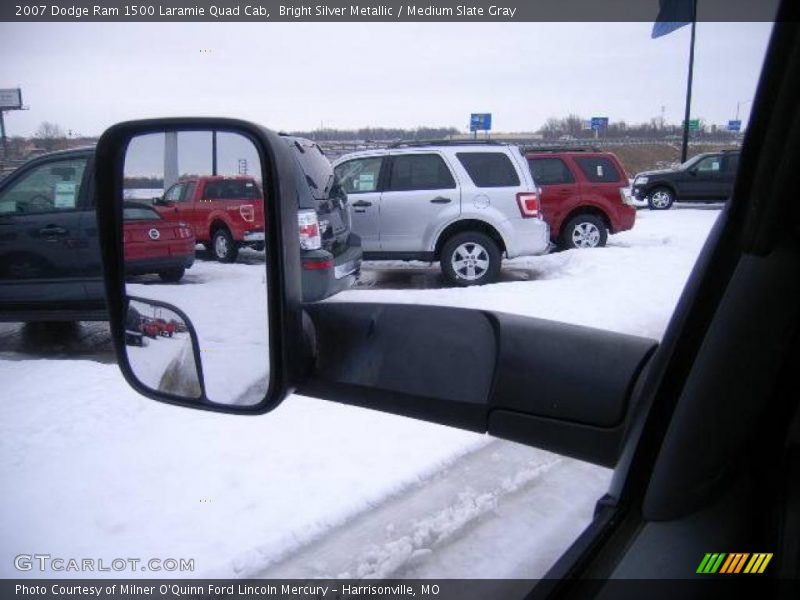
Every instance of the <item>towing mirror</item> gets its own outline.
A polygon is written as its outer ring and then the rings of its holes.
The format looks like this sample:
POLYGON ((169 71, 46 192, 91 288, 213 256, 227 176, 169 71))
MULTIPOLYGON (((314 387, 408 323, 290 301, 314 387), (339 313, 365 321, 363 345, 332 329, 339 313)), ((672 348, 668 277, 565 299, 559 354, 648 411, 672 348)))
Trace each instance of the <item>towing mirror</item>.
POLYGON ((297 227, 294 162, 283 142, 271 132, 246 122, 224 119, 168 119, 122 123, 103 133, 96 150, 96 204, 112 333, 119 365, 130 385, 148 397, 180 405, 228 412, 261 413, 275 407, 292 387, 303 351, 300 332, 300 257, 297 227), (170 187, 177 202, 168 201, 162 194, 170 187), (200 204, 200 197, 214 198, 200 204))

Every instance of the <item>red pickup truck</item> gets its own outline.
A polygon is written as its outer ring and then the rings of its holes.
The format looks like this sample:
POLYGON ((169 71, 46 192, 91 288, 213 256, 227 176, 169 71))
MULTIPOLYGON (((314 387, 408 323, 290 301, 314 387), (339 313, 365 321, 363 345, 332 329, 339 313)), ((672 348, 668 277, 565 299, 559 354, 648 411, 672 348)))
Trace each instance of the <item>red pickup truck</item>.
POLYGON ((154 207, 165 219, 186 223, 192 230, 197 241, 203 244, 219 262, 232 262, 236 260, 240 247, 247 246, 260 251, 265 247, 263 197, 260 188, 253 178, 245 176, 228 177, 224 176, 201 176, 183 178, 167 190, 163 197, 154 200, 154 207))

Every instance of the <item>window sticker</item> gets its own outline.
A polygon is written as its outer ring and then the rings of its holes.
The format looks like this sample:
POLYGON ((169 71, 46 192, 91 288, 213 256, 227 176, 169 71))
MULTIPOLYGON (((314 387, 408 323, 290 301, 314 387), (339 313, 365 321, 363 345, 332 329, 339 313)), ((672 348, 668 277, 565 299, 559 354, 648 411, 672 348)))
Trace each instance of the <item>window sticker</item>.
POLYGON ((54 199, 54 207, 58 209, 66 209, 75 208, 76 204, 78 183, 74 182, 61 182, 55 184, 54 199))

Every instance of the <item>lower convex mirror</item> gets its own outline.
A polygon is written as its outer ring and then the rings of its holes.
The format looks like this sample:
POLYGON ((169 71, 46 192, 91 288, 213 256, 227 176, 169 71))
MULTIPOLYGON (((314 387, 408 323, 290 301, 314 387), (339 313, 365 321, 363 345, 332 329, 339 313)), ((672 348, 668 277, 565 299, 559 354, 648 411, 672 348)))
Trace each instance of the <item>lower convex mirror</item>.
POLYGON ((242 133, 213 129, 146 132, 132 137, 126 147, 119 202, 119 245, 123 257, 125 294, 130 299, 128 313, 130 324, 125 345, 132 374, 148 389, 178 397, 229 406, 250 406, 262 403, 269 389, 269 364, 266 231, 264 183, 261 155, 252 140, 242 133))
POLYGON ((138 298, 129 298, 125 322, 125 345, 128 361, 134 376, 145 386, 153 390, 188 399, 199 399, 203 397, 203 379, 200 355, 195 332, 189 321, 174 307, 138 298))

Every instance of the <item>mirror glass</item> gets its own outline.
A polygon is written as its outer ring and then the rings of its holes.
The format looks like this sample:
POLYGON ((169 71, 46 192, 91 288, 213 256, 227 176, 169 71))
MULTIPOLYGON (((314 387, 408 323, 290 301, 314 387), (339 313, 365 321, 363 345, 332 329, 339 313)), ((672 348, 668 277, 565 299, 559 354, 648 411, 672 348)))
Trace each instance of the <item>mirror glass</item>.
MULTIPOLYGON (((136 136, 129 143, 124 161, 122 238, 127 297, 139 299, 130 303, 138 312, 142 302, 150 300, 171 305, 184 315, 186 328, 196 333, 197 354, 186 352, 200 362, 193 368, 208 401, 229 405, 251 405, 262 401, 269 387, 267 285, 263 183, 260 155, 251 140, 241 134, 221 131, 169 131, 136 136)), ((144 345, 125 344, 134 375, 149 388, 197 400, 197 388, 187 384, 185 389, 164 380, 163 361, 173 356, 167 350, 162 358, 159 350, 172 339, 159 334, 155 339, 143 334, 144 345)), ((155 304, 143 312, 143 319, 164 319, 156 314, 169 309, 155 304)), ((192 335, 182 339, 192 345, 192 335)))
POLYGON ((138 379, 149 388, 186 398, 198 399, 202 397, 201 381, 202 377, 195 355, 200 346, 195 341, 186 319, 170 308, 144 299, 129 298, 125 322, 125 343, 129 362, 138 379))

